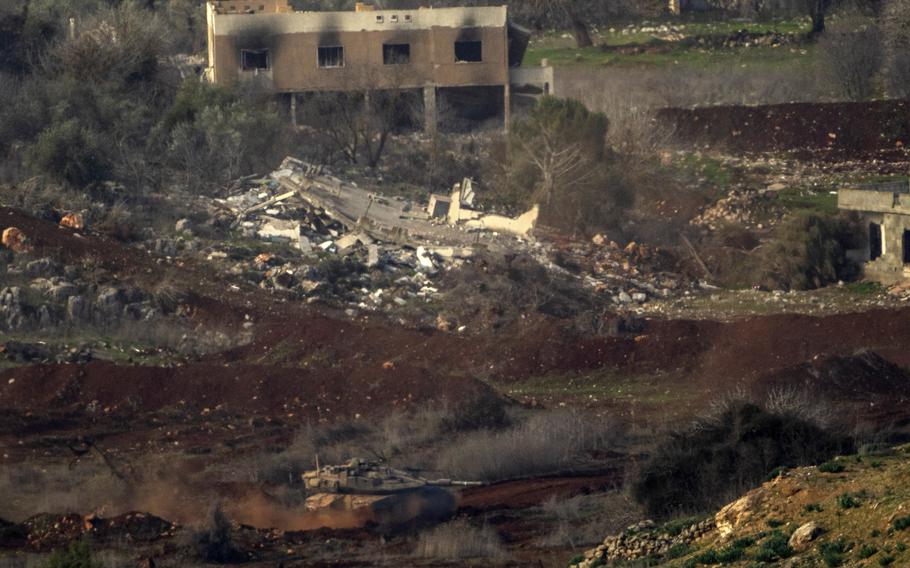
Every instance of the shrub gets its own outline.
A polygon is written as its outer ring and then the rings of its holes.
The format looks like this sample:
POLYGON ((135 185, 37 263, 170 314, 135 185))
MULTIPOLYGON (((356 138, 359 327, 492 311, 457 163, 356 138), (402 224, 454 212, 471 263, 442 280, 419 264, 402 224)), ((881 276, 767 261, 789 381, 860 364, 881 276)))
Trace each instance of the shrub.
POLYGON ((828 461, 818 466, 818 471, 825 473, 840 473, 845 471, 845 465, 839 462, 835 461, 828 461))
POLYGON ((28 162, 35 173, 48 175, 56 181, 76 187, 82 187, 105 180, 110 172, 110 165, 103 153, 97 135, 86 128, 76 119, 71 119, 64 122, 55 124, 42 131, 29 151, 28 162))
POLYGON ((211 511, 207 524, 189 533, 189 545, 195 557, 206 562, 221 563, 227 563, 237 560, 240 555, 233 542, 231 535, 231 526, 229 521, 222 511, 220 505, 216 505, 211 511))
POLYGON ((901 531, 910 528, 910 516, 903 516, 905 517, 900 517, 893 520, 892 525, 895 530, 901 531))
POLYGON ((830 568, 835 568, 843 565, 845 559, 845 555, 853 546, 842 538, 840 538, 834 541, 824 542, 819 545, 819 552, 826 566, 830 568))
POLYGON ((102 568, 102 564, 94 559, 91 544, 87 541, 81 540, 71 542, 65 551, 59 550, 55 551, 42 566, 42 568, 102 568))
POLYGON ((460 561, 479 558, 494 559, 501 559, 507 556, 495 531, 489 527, 476 528, 463 520, 456 520, 437 527, 432 530, 421 535, 417 545, 416 554, 421 557, 441 560, 460 561))
POLYGON ((788 543, 789 539, 786 535, 779 531, 775 530, 762 542, 760 548, 755 556, 756 560, 764 562, 774 562, 792 556, 794 552, 788 543))
POLYGON ((854 230, 853 224, 844 218, 809 212, 799 212, 781 225, 762 257, 763 269, 768 284, 775 288, 804 290, 818 288, 837 281, 854 279, 858 273, 858 266, 846 257, 847 250, 858 247, 857 237, 860 233, 854 230))
POLYGON ((878 563, 881 566, 889 566, 895 562, 896 558, 892 555, 884 555, 879 558, 878 563))
POLYGON ((641 470, 632 486, 633 497, 653 516, 665 516, 680 510, 709 510, 725 503, 729 496, 761 482, 775 467, 794 467, 818 462, 836 454, 849 443, 808 422, 792 416, 783 416, 767 412, 753 404, 740 402, 731 405, 717 416, 702 420, 687 432, 673 434, 656 448, 652 458, 641 470))
POLYGON ((837 497, 837 502, 841 509, 845 509, 858 508, 861 506, 861 502, 853 495, 849 493, 843 493, 837 497))
POLYGON ((858 555, 860 559, 867 559, 876 554, 878 550, 874 545, 865 544, 858 550, 858 555))

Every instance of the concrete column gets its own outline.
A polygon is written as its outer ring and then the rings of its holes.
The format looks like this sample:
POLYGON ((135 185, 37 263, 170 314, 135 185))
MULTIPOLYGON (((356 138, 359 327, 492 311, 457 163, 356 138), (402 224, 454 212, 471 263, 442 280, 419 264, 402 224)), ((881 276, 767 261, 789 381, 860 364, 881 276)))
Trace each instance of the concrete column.
POLYGON ((506 134, 508 134, 510 130, 511 116, 511 99, 510 84, 504 84, 504 129, 506 134))
POLYGON ((424 86, 424 103, 425 125, 425 132, 433 136, 436 134, 438 125, 437 106, 437 98, 436 85, 424 86))
POLYGON ((297 97, 296 93, 290 93, 290 113, 292 126, 295 128, 298 126, 297 115, 297 97))

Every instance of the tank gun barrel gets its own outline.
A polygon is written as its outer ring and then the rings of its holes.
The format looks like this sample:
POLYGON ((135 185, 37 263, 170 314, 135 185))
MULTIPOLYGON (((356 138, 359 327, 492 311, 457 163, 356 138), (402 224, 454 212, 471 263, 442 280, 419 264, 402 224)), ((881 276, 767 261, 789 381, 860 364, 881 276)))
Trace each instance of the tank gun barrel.
POLYGON ((462 481, 447 479, 440 479, 436 480, 427 480, 426 484, 432 486, 452 486, 469 487, 482 486, 486 484, 480 481, 462 481))

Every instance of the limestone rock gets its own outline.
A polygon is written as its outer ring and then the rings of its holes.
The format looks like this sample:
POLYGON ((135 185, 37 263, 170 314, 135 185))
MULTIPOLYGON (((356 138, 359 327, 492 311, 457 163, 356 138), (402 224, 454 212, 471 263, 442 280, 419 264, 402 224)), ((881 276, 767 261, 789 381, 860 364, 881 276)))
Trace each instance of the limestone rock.
POLYGON ((749 520, 752 516, 754 512, 763 500, 764 494, 763 490, 760 488, 751 492, 734 502, 729 504, 723 508, 716 514, 715 519, 716 526, 722 539, 728 539, 734 534, 737 528, 749 520))
POLYGON ((805 550, 812 541, 814 540, 823 532, 821 527, 817 523, 813 521, 800 526, 791 536, 789 540, 789 546, 798 551, 805 550))

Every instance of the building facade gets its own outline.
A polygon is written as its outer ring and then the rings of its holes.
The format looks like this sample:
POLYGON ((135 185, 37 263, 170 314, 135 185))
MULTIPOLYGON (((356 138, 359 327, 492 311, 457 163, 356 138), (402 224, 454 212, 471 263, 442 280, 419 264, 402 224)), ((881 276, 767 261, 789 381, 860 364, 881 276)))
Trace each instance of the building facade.
POLYGON ((855 211, 861 213, 867 233, 867 246, 858 260, 864 261, 864 270, 866 277, 889 285, 910 278, 910 185, 906 182, 899 182, 838 190, 838 207, 843 210, 855 211))
MULTIPOLYGON (((528 41, 528 32, 508 22, 507 7, 425 8, 413 10, 377 10, 361 5, 351 12, 294 12, 287 7, 286 0, 212 0, 207 5, 209 51, 207 75, 212 82, 223 85, 250 80, 275 93, 293 94, 320 91, 366 91, 380 89, 423 89, 427 120, 435 125, 436 95, 442 89, 491 89, 500 96, 507 120, 510 101, 510 71, 519 67, 528 41)), ((548 83, 540 89, 551 91, 552 70, 524 71, 520 75, 523 84, 541 77, 548 83)))

